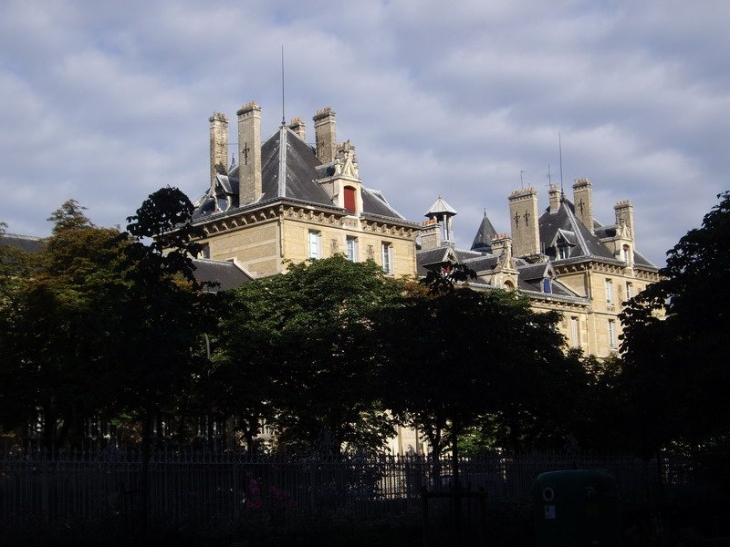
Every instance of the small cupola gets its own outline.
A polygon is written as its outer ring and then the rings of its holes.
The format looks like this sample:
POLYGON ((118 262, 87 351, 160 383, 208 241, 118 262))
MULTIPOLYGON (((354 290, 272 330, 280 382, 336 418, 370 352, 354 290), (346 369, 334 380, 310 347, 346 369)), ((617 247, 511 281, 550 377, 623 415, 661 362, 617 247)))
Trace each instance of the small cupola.
POLYGON ((458 212, 452 207, 440 196, 424 215, 430 219, 434 219, 439 223, 441 231, 441 239, 444 241, 452 241, 452 219, 458 212))

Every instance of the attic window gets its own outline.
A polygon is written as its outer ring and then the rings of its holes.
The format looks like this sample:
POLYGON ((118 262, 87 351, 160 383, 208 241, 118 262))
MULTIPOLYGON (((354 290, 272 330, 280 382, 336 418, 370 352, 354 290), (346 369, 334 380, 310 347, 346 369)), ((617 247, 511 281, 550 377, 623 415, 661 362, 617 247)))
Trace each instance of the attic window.
POLYGON ((551 280, 549 277, 545 277, 544 279, 543 277, 543 292, 546 293, 552 293, 551 280))
POLYGON ((557 255, 558 259, 565 259, 569 258, 569 249, 568 245, 562 243, 558 245, 557 250, 557 255))
POLYGON ((356 214, 356 189, 350 186, 344 186, 344 207, 349 213, 356 214))

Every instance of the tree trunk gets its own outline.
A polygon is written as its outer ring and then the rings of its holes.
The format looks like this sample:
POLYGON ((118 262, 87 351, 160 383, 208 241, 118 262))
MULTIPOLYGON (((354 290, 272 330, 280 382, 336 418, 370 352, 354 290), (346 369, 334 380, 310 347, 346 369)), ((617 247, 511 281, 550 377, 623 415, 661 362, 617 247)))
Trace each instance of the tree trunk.
POLYGON ((461 488, 460 479, 459 453, 458 450, 458 431, 455 426, 452 429, 452 436, 451 440, 452 450, 452 474, 453 480, 452 485, 454 489, 458 490, 461 488))

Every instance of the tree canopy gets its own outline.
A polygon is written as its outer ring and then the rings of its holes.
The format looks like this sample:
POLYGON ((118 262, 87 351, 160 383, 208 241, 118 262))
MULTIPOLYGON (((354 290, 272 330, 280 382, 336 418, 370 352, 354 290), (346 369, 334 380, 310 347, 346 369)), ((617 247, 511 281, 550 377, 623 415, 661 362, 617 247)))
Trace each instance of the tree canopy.
POLYGON ((196 249, 194 228, 188 225, 193 206, 179 190, 165 187, 149 197, 131 220, 128 232, 94 226, 76 201, 68 200, 48 218, 54 223, 52 236, 44 240, 42 251, 34 256, 0 246, 2 294, 0 324, 0 423, 8 430, 36 422, 42 427, 42 445, 46 448, 79 444, 86 421, 98 419, 139 420, 147 427, 154 414, 175 407, 195 382, 206 365, 203 334, 214 331, 218 322, 217 302, 221 300, 194 280, 191 255, 196 249), (168 234, 169 247, 164 248, 151 235, 168 234))
POLYGON ((648 287, 630 302, 622 316, 624 327, 622 349, 625 368, 624 385, 634 415, 642 417, 633 425, 636 443, 646 454, 673 441, 702 443, 730 433, 730 368, 726 365, 730 351, 730 290, 726 278, 730 270, 730 191, 718 195, 719 202, 704 218, 701 227, 689 231, 667 254, 667 266, 661 270, 662 280, 648 287))
POLYGON ((226 394, 222 403, 243 422, 241 428, 248 433, 250 442, 259 417, 263 416, 278 432, 280 442, 291 450, 314 449, 337 453, 341 447, 376 449, 393 430, 381 406, 375 378, 375 350, 377 346, 372 320, 375 311, 397 296, 399 285, 383 276, 382 271, 374 262, 354 263, 339 255, 331 258, 288 265, 287 273, 245 284, 235 291, 235 314, 224 323, 215 358, 216 392, 226 394))
POLYGON ((114 268, 120 252, 119 232, 113 229, 102 229, 94 227, 74 200, 69 200, 51 215, 50 220, 54 222, 53 235, 45 241, 42 252, 33 256, 16 253, 12 261, 14 268, 14 290, 5 295, 0 326, 0 359, 3 363, 0 373, 0 421, 10 427, 33 422, 38 410, 42 410, 42 431, 43 445, 49 448, 80 439, 84 420, 104 407, 106 393, 102 390, 103 354, 110 339, 109 321, 110 317, 109 287, 119 281, 114 268))
POLYGON ((472 428, 479 428, 500 447, 521 448, 536 444, 540 435, 559 437, 565 432, 555 428, 569 417, 570 405, 563 403, 565 394, 572 392, 585 381, 580 363, 563 352, 563 336, 557 330, 558 313, 534 313, 527 301, 514 293, 497 290, 479 292, 464 287, 451 291, 408 295, 385 314, 381 334, 387 342, 388 363, 384 376, 386 403, 404 423, 417 427, 428 439, 436 461, 441 450, 449 445, 453 455, 458 451, 458 438, 472 428))

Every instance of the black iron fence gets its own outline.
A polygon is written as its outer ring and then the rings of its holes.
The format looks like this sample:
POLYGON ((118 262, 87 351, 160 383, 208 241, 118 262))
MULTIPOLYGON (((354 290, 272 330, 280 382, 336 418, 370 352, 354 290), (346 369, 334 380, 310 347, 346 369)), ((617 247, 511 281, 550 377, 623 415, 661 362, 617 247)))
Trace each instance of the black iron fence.
MULTIPOLYGON (((451 462, 446 459, 440 462, 440 477, 434 480, 429 459, 414 456, 346 457, 250 457, 235 453, 155 453, 145 468, 140 453, 113 450, 94 453, 24 454, 0 456, 0 527, 24 526, 34 523, 100 523, 112 519, 139 519, 172 524, 182 523, 203 528, 234 526, 259 519, 271 524, 291 522, 300 517, 312 522, 337 514, 360 520, 410 513, 416 515, 422 510, 422 492, 454 488, 451 462)), ((659 461, 647 461, 625 456, 538 454, 513 455, 495 454, 460 460, 460 487, 476 492, 483 492, 490 503, 529 499, 533 482, 539 473, 560 469, 606 469, 614 475, 622 495, 637 499, 651 498, 662 488, 672 488, 693 482, 693 466, 688 458, 666 455, 659 461)))

